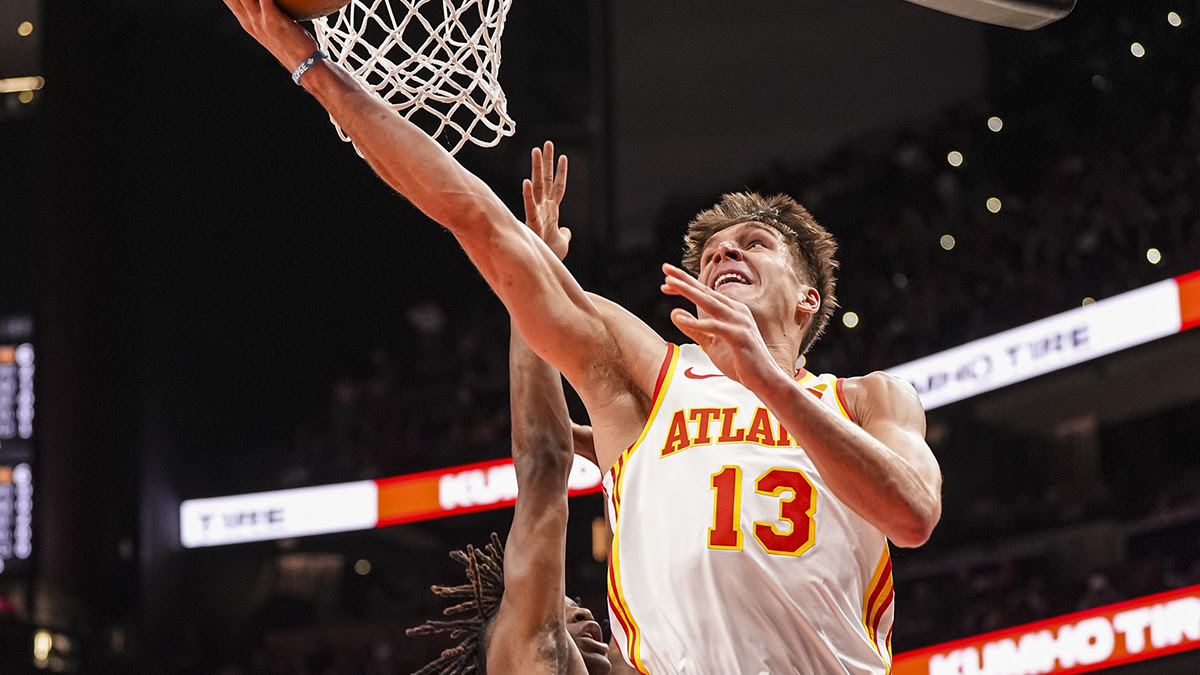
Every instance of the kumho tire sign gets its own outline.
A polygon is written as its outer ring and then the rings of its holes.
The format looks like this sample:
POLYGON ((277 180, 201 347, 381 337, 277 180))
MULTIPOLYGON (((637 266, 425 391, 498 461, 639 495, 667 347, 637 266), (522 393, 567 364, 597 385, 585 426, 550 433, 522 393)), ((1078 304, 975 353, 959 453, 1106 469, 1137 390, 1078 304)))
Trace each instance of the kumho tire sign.
POLYGON ((1200 648, 1200 585, 1133 600, 897 655, 891 673, 895 675, 1063 675, 1087 672, 1200 648))

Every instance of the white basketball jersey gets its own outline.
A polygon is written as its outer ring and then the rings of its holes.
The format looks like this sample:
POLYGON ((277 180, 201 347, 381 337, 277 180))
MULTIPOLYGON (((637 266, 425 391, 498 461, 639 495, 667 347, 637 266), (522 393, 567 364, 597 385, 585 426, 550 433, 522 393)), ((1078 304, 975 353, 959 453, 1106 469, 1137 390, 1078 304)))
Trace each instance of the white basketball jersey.
MULTIPOLYGON (((603 478, 615 535, 609 565, 609 604, 612 629, 625 658, 641 673, 730 675, 773 674, 880 674, 891 670, 890 636, 894 613, 891 562, 885 535, 846 506, 829 490, 806 453, 748 389, 721 374, 697 345, 671 346, 661 369, 648 421, 640 437, 603 478)), ((851 420, 841 399, 841 381, 831 375, 814 376, 802 370, 796 385, 851 420)))

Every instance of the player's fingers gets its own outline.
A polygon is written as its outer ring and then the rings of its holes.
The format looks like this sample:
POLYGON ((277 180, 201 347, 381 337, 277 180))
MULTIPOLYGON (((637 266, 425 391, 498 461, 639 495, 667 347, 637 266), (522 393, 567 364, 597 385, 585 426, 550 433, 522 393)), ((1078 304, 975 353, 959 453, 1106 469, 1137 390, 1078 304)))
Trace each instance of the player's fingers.
POLYGON ((253 13, 256 8, 244 6, 245 4, 236 0, 226 0, 226 4, 234 15, 242 29, 252 36, 257 38, 255 19, 253 13))
POLYGON ((246 10, 243 0, 223 0, 227 6, 235 15, 239 20, 241 22, 242 17, 246 10))
POLYGON ((660 288, 664 294, 680 296, 694 304, 698 309, 711 316, 725 317, 725 307, 713 301, 703 292, 690 287, 684 286, 672 279, 667 279, 660 288))
POLYGON ((682 285, 691 288, 709 298, 711 301, 727 308, 735 307, 735 302, 716 292, 702 283, 694 276, 682 269, 668 263, 663 263, 664 277, 674 279, 682 285))
POLYGON ((676 308, 671 311, 670 317, 674 325, 688 337, 697 343, 703 345, 711 341, 712 334, 706 328, 700 319, 683 309, 676 308))
POLYGON ((667 276, 678 278, 684 281, 703 287, 700 283, 697 278, 684 270, 669 263, 663 263, 662 268, 663 272, 667 276))
POLYGON ((671 277, 665 277, 661 289, 665 294, 681 296, 694 302, 700 301, 703 297, 702 291, 671 277))
POLYGON ((724 305, 714 301, 703 292, 688 287, 682 286, 673 280, 669 280, 662 285, 661 289, 664 294, 680 296, 693 303, 698 309, 711 316, 716 316, 720 318, 727 318, 727 309, 724 305))
POLYGON ((662 291, 667 294, 681 296, 691 301, 708 314, 722 317, 727 316, 730 307, 727 303, 727 299, 701 284, 689 275, 668 264, 663 264, 665 276, 662 291))
POLYGON ((554 177, 553 188, 551 195, 556 202, 561 202, 565 193, 567 180, 568 166, 568 160, 566 154, 559 157, 557 170, 554 177))
POLYGON ((682 283, 690 286, 694 286, 698 288, 705 288, 698 279, 687 272, 669 263, 663 263, 662 268, 665 277, 675 279, 682 283))
POLYGON ((533 187, 530 179, 525 179, 522 184, 522 191, 525 213, 525 221, 528 226, 534 226, 537 215, 537 207, 536 202, 533 197, 533 187))
POLYGON ((550 190, 554 176, 554 147, 552 142, 547 140, 544 145, 542 155, 542 160, 543 164, 542 171, 543 180, 545 181, 544 191, 548 193, 550 190))
POLYGON ((533 187, 533 195, 535 199, 540 202, 543 196, 543 171, 542 152, 540 148, 534 147, 531 153, 531 180, 533 187))

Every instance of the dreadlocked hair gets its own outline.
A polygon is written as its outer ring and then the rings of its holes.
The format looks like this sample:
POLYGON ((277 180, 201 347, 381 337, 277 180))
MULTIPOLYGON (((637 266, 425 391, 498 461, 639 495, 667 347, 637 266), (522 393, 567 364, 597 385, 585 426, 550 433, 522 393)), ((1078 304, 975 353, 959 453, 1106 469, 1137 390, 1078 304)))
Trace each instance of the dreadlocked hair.
POLYGON ((417 671, 414 675, 470 675, 482 673, 480 647, 484 630, 497 611, 504 591, 503 563, 504 559, 504 547, 497 534, 492 532, 490 542, 482 550, 469 545, 465 552, 456 549, 449 554, 452 559, 465 566, 468 584, 450 587, 433 585, 432 591, 452 604, 443 610, 443 615, 458 618, 442 620, 429 620, 420 626, 407 629, 406 634, 410 636, 449 633, 452 640, 461 640, 457 646, 444 650, 439 658, 417 671))

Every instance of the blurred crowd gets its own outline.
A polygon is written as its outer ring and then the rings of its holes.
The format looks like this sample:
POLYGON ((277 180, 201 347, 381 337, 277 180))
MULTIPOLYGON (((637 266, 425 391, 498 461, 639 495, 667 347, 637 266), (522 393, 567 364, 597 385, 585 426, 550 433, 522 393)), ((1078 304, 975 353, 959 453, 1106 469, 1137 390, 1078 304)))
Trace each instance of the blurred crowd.
POLYGON ((407 331, 396 339, 397 349, 382 344, 372 350, 359 373, 348 374, 335 381, 324 409, 315 411, 296 435, 293 457, 282 479, 283 486, 383 477, 507 456, 509 452, 508 357, 508 317, 499 303, 479 312, 448 312, 431 300, 406 309, 407 331))
POLYGON ((1121 543, 1129 547, 1125 560, 1116 564, 1084 564, 1069 555, 1037 555, 974 565, 965 563, 924 578, 900 580, 897 585, 897 607, 902 613, 895 626, 894 646, 897 651, 912 649, 1167 591, 1200 584, 1200 518, 1131 537, 1121 543))
MULTIPOLYGON (((935 120, 856 139, 820 163, 769 167, 743 183, 752 190, 792 193, 840 238, 840 304, 860 318, 856 327, 843 323, 841 311, 807 359, 810 370, 851 375, 882 369, 1160 280, 1200 269, 1200 86, 1194 54, 1165 42, 1155 59, 1134 59, 1127 44, 1136 22, 1115 13, 1097 17, 1071 35, 1046 30, 1032 59, 1019 64, 998 57, 995 89, 987 102, 967 103, 935 120)), ((277 487, 382 477, 508 455, 507 315, 491 298, 469 312, 427 301, 408 308, 406 333, 372 351, 362 370, 336 381, 327 403, 296 436, 294 455, 277 487)), ((1200 583, 1200 518, 1182 530, 1129 541, 1120 565, 1072 566, 1061 558, 1017 558, 984 566, 966 566, 899 584, 895 647, 912 648, 1184 585, 1200 583)), ((1114 487, 1108 498, 1154 487, 1131 509, 1127 501, 1079 503, 1036 464, 1049 454, 1033 438, 1018 439, 951 419, 931 442, 939 452, 970 441, 988 466, 973 477, 947 473, 946 481, 972 487, 949 491, 939 536, 951 543, 984 536, 1006 536, 1111 518, 1166 518, 1196 508, 1195 481, 1166 482, 1174 466, 1144 485, 1114 487)), ((604 267, 568 260, 585 285, 625 305, 669 339, 682 340, 667 318, 674 301, 658 293, 658 262, 679 260, 682 232, 691 215, 713 203, 715 195, 674 195, 662 210, 654 246, 612 257, 604 267)), ((398 637, 358 648, 298 656, 261 647, 254 666, 233 672, 325 673, 410 671, 436 655, 398 637)), ((1116 435, 1118 443, 1136 444, 1135 434, 1116 435)))

